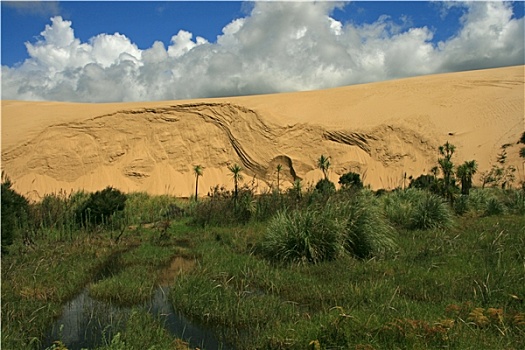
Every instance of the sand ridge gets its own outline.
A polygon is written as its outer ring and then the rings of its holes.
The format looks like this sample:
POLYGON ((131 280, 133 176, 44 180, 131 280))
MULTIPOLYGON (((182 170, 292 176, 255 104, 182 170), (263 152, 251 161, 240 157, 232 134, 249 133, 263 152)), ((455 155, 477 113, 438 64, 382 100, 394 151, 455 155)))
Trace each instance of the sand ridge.
POLYGON ((94 191, 110 185, 125 191, 146 191, 150 193, 190 196, 194 190, 193 166, 200 163, 204 168, 204 174, 199 180, 200 195, 206 194, 213 185, 233 186, 227 166, 237 163, 243 167, 244 183, 254 184, 260 192, 277 183, 277 163, 282 165, 281 188, 289 187, 296 178, 302 179, 305 186, 312 185, 323 176, 315 163, 321 154, 331 157, 330 179, 335 182, 344 172, 355 171, 374 189, 403 186, 404 174, 415 176, 428 172, 437 162, 437 147, 447 141, 457 146, 456 164, 472 159, 478 161, 480 172, 489 169, 504 144, 508 144, 509 163, 519 168, 518 177, 523 178, 523 162, 518 156, 517 140, 525 129, 524 94, 524 66, 434 75, 315 91, 239 97, 174 101, 92 104, 48 102, 2 101, 2 168, 13 181, 16 189, 36 200, 47 193, 80 190, 94 191))

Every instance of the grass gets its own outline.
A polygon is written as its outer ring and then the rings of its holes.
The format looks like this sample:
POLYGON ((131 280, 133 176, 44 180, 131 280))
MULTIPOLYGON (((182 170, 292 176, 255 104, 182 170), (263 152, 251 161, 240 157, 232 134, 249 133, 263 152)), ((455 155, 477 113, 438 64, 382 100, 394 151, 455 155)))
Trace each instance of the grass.
POLYGON ((2 346, 7 349, 18 349, 31 348, 30 344, 36 344, 50 325, 54 317, 58 317, 64 303, 78 293, 92 276, 118 248, 111 246, 107 240, 101 237, 84 237, 68 242, 59 243, 42 241, 31 247, 21 246, 14 247, 9 255, 2 256, 2 346))
MULTIPOLYGON (((173 288, 174 304, 187 315, 222 329, 239 349, 306 349, 312 341, 318 341, 321 347, 329 349, 367 348, 429 348, 448 347, 460 349, 490 348, 499 349, 518 349, 524 346, 525 332, 523 299, 525 295, 525 248, 524 221, 522 216, 482 217, 476 220, 458 218, 458 226, 449 229, 399 230, 398 251, 390 258, 359 261, 349 257, 313 264, 275 266, 263 258, 225 244, 228 239, 224 237, 218 245, 213 232, 202 233, 195 247, 200 263, 192 273, 179 280, 173 288), (483 317, 474 315, 481 311, 491 321, 483 325, 483 317), (501 317, 488 315, 501 308, 501 317), (456 307, 463 311, 454 314, 456 307)), ((259 232, 251 232, 252 228, 242 227, 247 236, 264 236, 264 228, 258 228, 259 232)))
MULTIPOLYGON (((125 305, 138 305, 149 298, 160 277, 160 271, 177 256, 190 257, 197 262, 191 270, 173 279, 170 294, 171 301, 187 318, 215 329, 219 337, 240 349, 481 349, 525 349, 525 218, 520 212, 522 197, 491 191, 489 196, 476 190, 468 201, 468 210, 461 216, 452 216, 454 224, 420 225, 411 224, 421 198, 420 192, 410 191, 388 194, 378 199, 370 196, 329 200, 325 213, 308 206, 297 212, 289 211, 266 222, 250 221, 242 225, 218 226, 191 226, 192 217, 173 220, 165 239, 161 241, 155 228, 128 229, 116 244, 112 231, 93 234, 75 232, 71 235, 38 236, 30 247, 17 241, 8 255, 2 255, 2 346, 7 349, 33 349, 42 347, 40 340, 60 312, 64 303, 74 297, 88 282, 91 296, 125 305), (280 264, 281 256, 260 248, 287 235, 271 237, 271 233, 296 229, 302 227, 296 234, 302 241, 312 245, 311 235, 318 234, 324 239, 335 232, 368 235, 380 243, 379 237, 386 237, 386 243, 371 250, 389 253, 372 255, 340 254, 334 259, 318 258, 307 249, 295 260, 303 263, 280 264), (485 216, 490 197, 505 207, 503 214, 485 216), (116 268, 112 273, 101 273, 109 263, 116 268)), ((100 349, 186 349, 187 345, 166 332, 159 320, 138 308, 133 308, 132 314, 119 334, 101 345, 100 349)), ((134 212, 126 212, 129 222, 137 224, 146 219, 161 220, 161 212, 173 199, 165 198, 159 200, 147 199, 151 210, 132 218, 134 212)), ((298 245, 297 241, 290 246, 278 242, 287 251, 298 245)), ((138 196, 129 206, 140 209, 138 196)), ((425 207, 434 211, 435 203, 425 207)))
POLYGON ((167 266, 172 259, 177 254, 178 250, 171 246, 157 246, 153 245, 149 242, 145 242, 138 247, 125 252, 119 256, 118 260, 114 262, 120 267, 119 272, 109 277, 90 285, 90 295, 98 300, 110 301, 123 306, 134 305, 142 303, 150 299, 157 284, 157 280, 163 267, 167 266))

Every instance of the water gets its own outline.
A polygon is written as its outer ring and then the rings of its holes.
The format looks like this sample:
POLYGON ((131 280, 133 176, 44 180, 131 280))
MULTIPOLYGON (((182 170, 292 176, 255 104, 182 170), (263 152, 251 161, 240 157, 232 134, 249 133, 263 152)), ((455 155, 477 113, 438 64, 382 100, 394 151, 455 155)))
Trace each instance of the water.
MULTIPOLYGON (((54 324, 44 339, 43 350, 50 346, 55 341, 60 339, 70 350, 83 349, 90 349, 110 343, 112 338, 119 332, 123 331, 127 320, 132 312, 132 307, 120 307, 107 302, 96 300, 90 297, 87 286, 72 300, 65 305, 61 316, 54 324)), ((212 330, 193 323, 174 308, 168 297, 169 287, 160 285, 155 291, 153 297, 149 302, 139 306, 146 310, 159 319, 167 330, 175 337, 180 338, 189 343, 191 347, 209 350, 229 350, 233 348, 220 342, 212 330)), ((120 271, 119 257, 120 253, 116 253, 108 259, 107 263, 102 267, 93 280, 94 282, 111 277, 120 271)), ((181 258, 174 258, 172 270, 177 271, 184 266, 185 261, 181 258)))
MULTIPOLYGON (((61 340, 70 350, 83 349, 90 349, 110 343, 114 335, 123 330, 125 323, 131 312, 131 307, 118 307, 106 302, 95 300, 89 296, 88 288, 85 288, 77 297, 65 305, 61 316, 55 323, 45 339, 43 349, 48 348, 55 340, 61 340)), ((194 324, 174 309, 172 304, 168 299, 169 287, 157 287, 151 301, 141 306, 150 312, 160 320, 168 331, 175 337, 180 338, 189 343, 190 346, 208 350, 229 350, 233 348, 220 342, 214 333, 209 329, 194 324)))

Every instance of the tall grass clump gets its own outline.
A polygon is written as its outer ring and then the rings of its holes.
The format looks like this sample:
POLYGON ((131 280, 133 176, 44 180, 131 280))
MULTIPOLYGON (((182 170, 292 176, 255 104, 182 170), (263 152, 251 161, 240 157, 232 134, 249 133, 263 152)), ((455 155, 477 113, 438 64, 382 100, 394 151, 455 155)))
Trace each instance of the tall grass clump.
POLYGON ((505 209, 504 205, 495 197, 490 197, 487 201, 484 213, 485 216, 489 216, 500 215, 504 213, 505 209))
POLYGON ((395 249, 396 245, 393 236, 393 229, 388 223, 382 210, 378 199, 369 191, 361 191, 349 201, 341 203, 337 214, 344 219, 344 248, 352 255, 362 259, 380 255, 388 251, 395 249))
POLYGON ((176 198, 168 195, 153 196, 143 192, 137 192, 128 194, 127 195, 126 205, 124 209, 124 215, 127 219, 129 224, 140 224, 151 223, 170 218, 180 217, 184 214, 184 210, 176 198))
POLYGON ((448 228, 452 226, 453 222, 453 215, 449 206, 440 196, 426 192, 424 194, 416 204, 413 211, 411 218, 410 228, 415 229, 421 229, 423 230, 439 228, 448 228))
POLYGON ((461 215, 465 215, 469 210, 469 202, 468 195, 459 195, 454 202, 453 207, 455 214, 461 216, 461 215))
POLYGON ((270 260, 275 262, 294 263, 304 264, 305 263, 317 263, 336 259, 343 251, 342 243, 343 223, 335 218, 332 207, 328 206, 323 209, 316 210, 311 208, 300 211, 285 211, 279 212, 268 223, 266 234, 262 243, 261 249, 264 255, 270 260))
POLYGON ((505 195, 503 199, 503 203, 508 210, 509 211, 519 215, 525 215, 525 188, 520 189, 511 189, 503 191, 505 195))
POLYGON ((419 229, 446 228, 451 226, 453 222, 453 215, 450 206, 439 196, 428 191, 413 188, 402 191, 397 191, 383 198, 383 204, 386 216, 395 225, 408 229, 419 229))
POLYGON ((423 191, 415 188, 410 188, 405 190, 397 190, 387 195, 383 196, 382 195, 384 212, 388 220, 393 224, 397 226, 406 228, 410 227, 414 209, 417 204, 421 199, 423 195, 423 191))

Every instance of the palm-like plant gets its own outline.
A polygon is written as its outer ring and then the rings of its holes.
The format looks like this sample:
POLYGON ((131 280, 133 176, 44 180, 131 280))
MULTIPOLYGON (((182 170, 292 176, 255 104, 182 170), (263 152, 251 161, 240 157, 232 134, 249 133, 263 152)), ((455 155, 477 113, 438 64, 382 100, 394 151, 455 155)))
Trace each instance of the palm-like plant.
POLYGON ((444 185, 442 190, 444 196, 452 202, 453 198, 453 189, 455 185, 454 172, 454 165, 451 160, 452 156, 456 150, 455 146, 451 144, 447 141, 445 144, 439 147, 439 154, 444 157, 438 159, 438 163, 443 173, 443 179, 444 185))
POLYGON ((457 167, 457 175, 461 181, 461 193, 464 195, 468 195, 471 187, 472 187, 472 179, 473 175, 477 172, 477 164, 475 160, 467 161, 461 165, 457 167))
POLYGON ((193 168, 193 169, 195 176, 195 199, 197 202, 198 198, 198 183, 199 177, 203 175, 203 167, 200 165, 195 165, 193 168))
POLYGON ((319 169, 323 172, 325 179, 328 179, 327 172, 328 174, 328 170, 331 164, 330 161, 330 157, 326 157, 323 155, 321 155, 317 162, 317 165, 319 169))
POLYGON ((282 170, 282 164, 278 164, 276 168, 277 170, 277 190, 280 194, 280 173, 282 170))
POLYGON ((238 194, 238 184, 243 178, 241 171, 243 170, 242 167, 237 164, 235 164, 228 167, 229 171, 232 173, 232 177, 234 182, 234 198, 237 198, 238 194))

